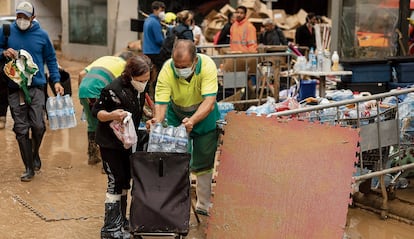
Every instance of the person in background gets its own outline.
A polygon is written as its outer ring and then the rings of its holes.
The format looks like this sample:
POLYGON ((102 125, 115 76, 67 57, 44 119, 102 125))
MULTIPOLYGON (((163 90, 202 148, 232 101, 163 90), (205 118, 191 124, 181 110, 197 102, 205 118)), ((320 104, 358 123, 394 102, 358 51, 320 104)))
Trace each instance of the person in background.
POLYGON ((93 165, 101 162, 101 158, 98 146, 95 141, 95 133, 98 121, 91 113, 93 105, 99 97, 103 88, 121 75, 125 67, 126 60, 135 55, 131 51, 126 51, 117 56, 104 56, 97 59, 80 72, 78 80, 79 89, 78 93, 81 105, 83 106, 83 111, 86 117, 87 125, 88 147, 88 164, 93 165))
POLYGON ((316 45, 315 32, 314 26, 317 22, 317 18, 314 12, 309 12, 306 18, 306 23, 296 29, 295 38, 295 43, 300 46, 306 46, 310 48, 316 49, 316 45))
POLYGON ((193 41, 194 41, 194 37, 192 29, 193 24, 194 20, 194 13, 188 10, 184 10, 176 14, 178 15, 177 16, 178 24, 175 28, 176 33, 177 31, 178 38, 183 39, 187 39, 193 41))
POLYGON ((4 50, 4 38, 3 31, 0 31, 0 52, 2 52, 2 57, 7 57, 11 59, 18 59, 18 50, 24 50, 30 54, 34 62, 38 67, 38 71, 33 75, 31 85, 27 86, 29 94, 30 104, 27 100, 21 88, 13 81, 8 81, 8 88, 9 94, 8 99, 12 117, 14 121, 13 130, 15 133, 22 159, 25 166, 25 171, 21 177, 21 181, 27 182, 32 180, 36 171, 40 170, 41 166, 41 160, 39 154, 39 150, 46 128, 44 119, 45 117, 45 106, 46 98, 44 89, 47 85, 47 81, 45 75, 43 66, 46 65, 50 75, 49 79, 57 93, 63 95, 64 89, 60 83, 60 77, 56 54, 50 39, 46 31, 42 29, 37 21, 35 21, 35 9, 31 3, 25 1, 18 4, 16 8, 16 21, 10 25, 10 35, 8 41, 8 48, 4 50))
MULTIPOLYGON (((150 14, 148 18, 145 19, 143 29, 143 41, 142 52, 150 58, 154 66, 153 71, 153 77, 156 77, 164 62, 159 56, 161 47, 163 43, 164 39, 164 33, 162 29, 161 21, 165 21, 165 4, 160 1, 155 1, 151 3, 152 10, 152 14, 150 14)), ((153 96, 153 92, 155 87, 156 79, 152 79, 151 84, 150 91, 150 95, 153 96)))
POLYGON ((236 17, 236 21, 232 25, 230 29, 230 50, 234 52, 257 52, 257 38, 256 29, 253 24, 249 22, 246 16, 247 8, 243 6, 238 6, 235 13, 236 17))
POLYGON ((167 12, 165 15, 165 20, 163 21, 167 24, 168 28, 173 28, 176 24, 176 19, 177 17, 175 13, 171 12, 167 12))
POLYGON ((259 37, 259 43, 265 45, 287 45, 288 43, 282 31, 279 27, 275 26, 272 19, 268 18, 267 18, 263 20, 263 22, 264 32, 261 33, 259 37))
POLYGON ((104 224, 101 230, 101 238, 131 238, 129 231, 129 223, 126 217, 127 203, 127 193, 130 188, 131 175, 130 162, 129 158, 132 153, 132 148, 125 149, 122 142, 118 139, 110 126, 111 121, 118 121, 122 122, 128 114, 128 112, 132 114, 132 118, 138 135, 138 129, 143 113, 143 109, 145 98, 145 94, 148 88, 146 83, 150 80, 151 64, 150 59, 144 55, 139 55, 128 59, 123 73, 102 90, 99 100, 94 105, 92 113, 99 120, 96 132, 96 141, 100 148, 104 169, 107 175, 107 188, 105 204, 105 213, 104 224))
MULTIPOLYGON (((194 42, 196 46, 196 47, 205 45, 206 44, 206 40, 201 28, 197 25, 196 26, 195 21, 193 21, 191 26, 194 38, 194 42)), ((200 53, 205 53, 205 49, 201 49, 197 48, 197 52, 200 53)))
POLYGON ((236 16, 233 12, 229 12, 227 16, 227 22, 222 28, 218 37, 217 44, 229 44, 230 42, 230 29, 232 25, 236 20, 236 16))
POLYGON ((183 124, 186 128, 192 143, 191 150, 192 158, 190 162, 190 168, 192 172, 197 178, 196 190, 197 196, 196 212, 204 215, 208 215, 211 204, 211 189, 212 175, 214 167, 215 155, 217 149, 218 133, 216 129, 216 122, 220 117, 216 100, 216 95, 218 90, 217 71, 215 63, 209 56, 202 54, 197 54, 195 44, 190 40, 178 39, 175 43, 171 59, 167 60, 159 74, 155 93, 155 111, 152 119, 146 122, 146 126, 149 131, 152 124, 166 120, 168 124, 176 127, 183 124))

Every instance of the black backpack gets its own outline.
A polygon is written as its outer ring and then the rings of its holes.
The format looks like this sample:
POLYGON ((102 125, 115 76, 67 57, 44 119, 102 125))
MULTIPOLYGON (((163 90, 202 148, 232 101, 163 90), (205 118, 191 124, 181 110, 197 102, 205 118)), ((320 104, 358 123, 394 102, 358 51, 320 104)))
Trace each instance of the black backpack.
POLYGON ((192 31, 188 29, 180 32, 177 31, 175 27, 173 28, 169 28, 167 31, 166 36, 161 47, 159 56, 161 61, 164 62, 170 58, 172 53, 173 46, 176 39, 185 39, 184 35, 182 34, 187 31, 192 31))
MULTIPOLYGON (((0 62, 0 80, 4 82, 8 82, 9 78, 7 76, 4 72, 3 69, 6 63, 7 65, 8 61, 10 60, 3 56, 2 60, 0 62)), ((3 27, 3 32, 5 39, 5 44, 4 49, 7 49, 8 47, 8 38, 10 35, 10 25, 8 24, 4 24, 3 27)))

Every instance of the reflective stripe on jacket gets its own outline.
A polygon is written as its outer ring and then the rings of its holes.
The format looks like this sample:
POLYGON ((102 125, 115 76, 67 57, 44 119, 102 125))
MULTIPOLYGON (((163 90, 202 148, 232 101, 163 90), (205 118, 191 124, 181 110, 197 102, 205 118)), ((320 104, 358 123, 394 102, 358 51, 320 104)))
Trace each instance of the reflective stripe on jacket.
POLYGON ((256 28, 246 19, 242 20, 244 21, 238 22, 234 22, 231 27, 230 32, 230 48, 232 51, 251 52, 257 52, 257 41, 256 28))

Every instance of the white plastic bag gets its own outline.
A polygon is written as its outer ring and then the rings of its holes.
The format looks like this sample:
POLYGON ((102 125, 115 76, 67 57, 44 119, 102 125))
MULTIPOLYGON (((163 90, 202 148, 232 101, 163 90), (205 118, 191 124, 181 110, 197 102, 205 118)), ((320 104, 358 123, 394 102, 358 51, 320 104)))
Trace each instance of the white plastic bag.
POLYGON ((113 130, 118 139, 122 142, 125 149, 129 149, 130 148, 137 143, 138 139, 135 129, 134 123, 132 118, 132 114, 128 112, 128 114, 123 121, 124 122, 115 121, 115 120, 110 123, 110 126, 113 130))

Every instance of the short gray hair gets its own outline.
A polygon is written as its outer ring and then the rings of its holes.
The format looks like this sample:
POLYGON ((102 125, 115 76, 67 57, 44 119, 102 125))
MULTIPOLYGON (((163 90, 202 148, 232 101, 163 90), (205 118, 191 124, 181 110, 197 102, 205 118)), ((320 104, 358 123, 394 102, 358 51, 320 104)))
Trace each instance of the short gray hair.
POLYGON ((265 26, 270 24, 273 25, 273 20, 271 18, 268 18, 264 19, 262 24, 265 26))

